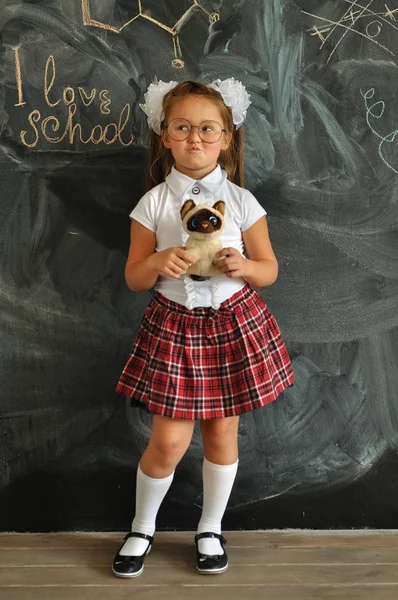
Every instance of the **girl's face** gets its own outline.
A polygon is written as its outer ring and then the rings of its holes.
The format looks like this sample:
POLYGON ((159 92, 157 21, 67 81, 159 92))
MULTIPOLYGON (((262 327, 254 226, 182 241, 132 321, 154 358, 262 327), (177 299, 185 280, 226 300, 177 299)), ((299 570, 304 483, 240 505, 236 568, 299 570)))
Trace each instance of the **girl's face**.
MULTIPOLYGON (((210 143, 203 141, 199 136, 197 127, 193 127, 187 139, 178 142, 168 135, 167 129, 162 130, 162 137, 165 147, 170 149, 175 161, 175 168, 182 173, 196 180, 203 178, 216 168, 219 155, 222 150, 227 150, 232 138, 232 133, 223 132, 218 142, 210 143)), ((191 126, 197 126, 206 121, 217 121, 224 130, 225 126, 219 110, 215 103, 205 97, 192 95, 192 96, 183 97, 172 106, 167 116, 166 125, 174 119, 184 119, 189 122, 191 126)))

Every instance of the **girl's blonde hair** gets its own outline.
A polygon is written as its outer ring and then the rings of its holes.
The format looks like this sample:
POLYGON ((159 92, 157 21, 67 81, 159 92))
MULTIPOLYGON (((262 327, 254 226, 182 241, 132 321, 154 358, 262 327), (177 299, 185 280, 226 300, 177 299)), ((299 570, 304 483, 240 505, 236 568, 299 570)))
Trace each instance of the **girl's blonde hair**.
MULTIPOLYGON (((168 92, 163 99, 163 109, 165 116, 161 126, 165 123, 168 114, 171 108, 180 98, 194 95, 207 97, 218 107, 227 132, 233 134, 228 150, 220 152, 220 161, 227 174, 228 179, 242 188, 244 184, 243 161, 243 126, 236 130, 233 120, 231 109, 225 105, 221 95, 217 90, 210 88, 199 82, 189 80, 179 84, 168 92)), ((151 130, 149 144, 149 155, 146 188, 149 190, 163 181, 170 171, 174 161, 171 151, 164 146, 161 137, 151 130)))

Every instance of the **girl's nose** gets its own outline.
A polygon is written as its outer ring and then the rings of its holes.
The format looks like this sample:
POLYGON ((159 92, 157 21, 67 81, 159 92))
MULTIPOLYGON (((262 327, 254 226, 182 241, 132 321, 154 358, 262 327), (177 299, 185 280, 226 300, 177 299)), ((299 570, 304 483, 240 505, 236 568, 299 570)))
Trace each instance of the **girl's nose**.
POLYGON ((198 133, 198 128, 196 127, 192 127, 190 132, 189 135, 188 140, 191 142, 197 142, 201 139, 198 133))

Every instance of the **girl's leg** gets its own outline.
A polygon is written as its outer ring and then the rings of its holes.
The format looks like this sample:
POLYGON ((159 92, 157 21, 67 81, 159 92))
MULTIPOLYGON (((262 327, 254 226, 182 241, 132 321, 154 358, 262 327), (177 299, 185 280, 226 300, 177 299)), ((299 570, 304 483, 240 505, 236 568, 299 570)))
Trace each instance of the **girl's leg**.
MULTIPOLYGON (((238 432, 239 416, 219 419, 205 420, 201 421, 201 431, 204 448, 203 477, 203 502, 202 515, 198 527, 197 533, 212 532, 221 534, 221 523, 230 495, 237 471, 238 461, 238 432)), ((198 541, 198 552, 209 555, 215 555, 223 553, 219 540, 215 538, 204 538, 198 541)))
MULTIPOLYGON (((136 496, 136 511, 132 526, 132 531, 153 535, 155 528, 156 517, 160 506, 172 482, 175 468, 185 453, 191 441, 195 421, 178 420, 160 416, 154 414, 151 437, 148 446, 141 458, 137 473, 136 496)), ((144 539, 132 537, 127 540, 119 554, 126 556, 141 556, 147 548, 149 542, 144 539)))

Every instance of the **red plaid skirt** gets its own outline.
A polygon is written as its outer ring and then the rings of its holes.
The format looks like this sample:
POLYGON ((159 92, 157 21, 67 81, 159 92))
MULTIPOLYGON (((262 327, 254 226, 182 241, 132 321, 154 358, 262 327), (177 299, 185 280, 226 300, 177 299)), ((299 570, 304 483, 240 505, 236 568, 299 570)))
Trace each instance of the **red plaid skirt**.
POLYGON ((151 413, 179 419, 209 419, 233 416, 261 407, 276 399, 279 394, 294 382, 294 374, 287 350, 276 321, 269 311, 261 296, 248 285, 221 304, 218 311, 206 306, 189 310, 157 293, 146 309, 133 349, 117 386, 117 391, 143 404, 151 413))

